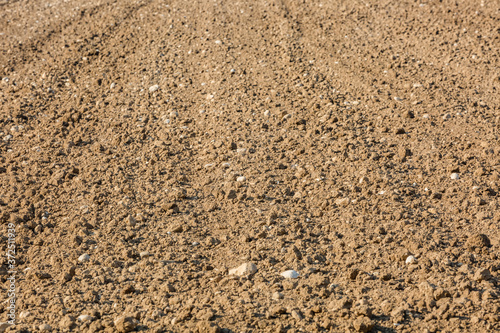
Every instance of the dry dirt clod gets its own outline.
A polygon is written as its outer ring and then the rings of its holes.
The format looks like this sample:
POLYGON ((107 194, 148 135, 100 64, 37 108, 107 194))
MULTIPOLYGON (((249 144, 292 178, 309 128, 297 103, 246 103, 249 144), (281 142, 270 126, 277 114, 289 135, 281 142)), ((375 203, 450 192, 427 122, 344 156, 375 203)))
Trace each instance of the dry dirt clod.
POLYGON ((479 248, 484 248, 489 247, 492 245, 488 236, 484 234, 476 234, 474 235, 469 237, 466 243, 467 247, 472 249, 479 248))
POLYGON ((486 269, 480 269, 476 271, 473 278, 475 281, 479 282, 491 279, 492 277, 490 270, 486 269))
POLYGON ((137 326, 138 322, 135 318, 122 315, 120 316, 119 316, 114 320, 114 324, 115 328, 118 332, 125 333, 133 331, 137 326))
POLYGON ((3 322, 1 323, 0 324, 0 332, 4 332, 5 330, 11 326, 12 325, 7 322, 3 322))
POLYGON ((258 270, 256 265, 252 263, 245 263, 236 268, 230 269, 228 273, 230 275, 247 276, 255 274, 258 270))
POLYGON ((366 333, 370 331, 374 326, 374 322, 368 318, 364 316, 360 316, 353 321, 353 326, 356 331, 366 333))
POLYGON ((75 319, 74 317, 70 315, 65 315, 59 323, 59 327, 62 329, 71 329, 74 325, 75 327, 75 319))

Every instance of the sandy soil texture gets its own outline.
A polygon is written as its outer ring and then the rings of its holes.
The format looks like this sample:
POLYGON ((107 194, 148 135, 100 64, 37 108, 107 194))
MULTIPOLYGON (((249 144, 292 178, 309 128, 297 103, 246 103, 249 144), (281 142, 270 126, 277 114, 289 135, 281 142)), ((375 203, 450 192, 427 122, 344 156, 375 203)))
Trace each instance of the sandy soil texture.
POLYGON ((0 322, 8 322, 12 268, 16 269, 16 326, 0 325, 7 332, 433 332, 500 332, 500 7, 498 1, 430 0, 266 0, 244 1, 200 0, 0 0, 0 263, 1 293, 0 322), (17 253, 13 262, 6 256, 12 243, 17 253))

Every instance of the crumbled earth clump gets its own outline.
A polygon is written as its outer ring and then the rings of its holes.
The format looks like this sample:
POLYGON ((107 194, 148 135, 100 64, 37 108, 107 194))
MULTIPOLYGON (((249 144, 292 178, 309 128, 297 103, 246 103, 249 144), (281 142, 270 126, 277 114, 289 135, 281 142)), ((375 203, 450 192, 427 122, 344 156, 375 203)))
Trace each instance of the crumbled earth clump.
POLYGON ((5 1, 0 2, 0 259, 0 326, 7 332, 489 332, 500 331, 500 99, 498 3, 494 1, 318 1, 97 0, 5 1), (8 326, 9 228, 15 226, 16 324, 8 326))

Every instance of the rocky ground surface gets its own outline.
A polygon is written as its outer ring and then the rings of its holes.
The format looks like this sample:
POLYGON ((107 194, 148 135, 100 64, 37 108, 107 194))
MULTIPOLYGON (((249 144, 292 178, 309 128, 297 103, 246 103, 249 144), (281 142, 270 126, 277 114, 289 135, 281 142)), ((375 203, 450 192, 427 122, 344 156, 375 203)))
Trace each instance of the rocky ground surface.
POLYGON ((1 0, 0 7, 0 148, 1 296, 0 321, 7 322, 9 278, 7 256, 9 222, 16 226, 16 325, 5 332, 412 332, 492 332, 500 330, 500 90, 499 8, 497 1, 381 1, 367 0, 339 1, 77 0, 1 0))

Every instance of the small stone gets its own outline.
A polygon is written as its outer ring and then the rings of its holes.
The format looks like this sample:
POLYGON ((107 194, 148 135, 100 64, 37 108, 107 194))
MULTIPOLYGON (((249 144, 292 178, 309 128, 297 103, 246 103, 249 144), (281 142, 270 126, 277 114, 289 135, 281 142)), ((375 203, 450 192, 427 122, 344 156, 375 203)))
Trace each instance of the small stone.
POLYGON ((150 93, 157 91, 159 89, 159 85, 154 85, 149 87, 149 92, 152 92, 150 93))
POLYGON ((366 185, 369 181, 369 179, 365 176, 364 176, 360 178, 359 183, 361 185, 366 185))
POLYGON ((80 322, 91 322, 94 318, 92 316, 88 315, 81 315, 76 319, 80 322))
POLYGON ((252 263, 244 263, 238 267, 229 270, 229 275, 247 276, 255 274, 258 270, 256 265, 252 263))
POLYGON ((417 263, 417 259, 412 255, 411 255, 407 257, 405 263, 406 261, 407 266, 408 265, 416 264, 417 263))
POLYGON ((395 130, 395 134, 401 135, 399 134, 405 134, 406 132, 404 128, 399 128, 395 130))
POLYGON ((239 182, 244 182, 246 181, 246 177, 242 176, 238 176, 240 177, 237 177, 236 181, 239 182))
POLYGON ((149 257, 150 255, 151 254, 147 251, 142 251, 144 252, 140 252, 140 254, 139 254, 141 258, 149 257))
POLYGON ((48 331, 52 330, 52 327, 48 324, 42 324, 39 326, 39 330, 42 331, 48 331))
POLYGON ((298 278, 300 274, 297 271, 293 270, 289 270, 282 272, 280 275, 285 278, 288 279, 294 279, 298 278))
POLYGON ((450 176, 451 179, 454 180, 458 180, 459 178, 459 174, 457 173, 452 173, 450 176))
POLYGON ((284 295, 282 293, 278 292, 274 292, 272 296, 272 299, 277 300, 283 299, 284 297, 284 295))
POLYGON ((297 321, 299 321, 303 319, 303 317, 301 313, 299 312, 301 311, 296 310, 292 310, 291 313, 292 318, 293 318, 297 321))
POLYGON ((115 329, 119 332, 125 333, 129 332, 133 330, 137 327, 138 323, 138 322, 135 318, 123 316, 118 316, 114 321, 115 329))
POLYGON ((90 260, 90 255, 85 253, 86 254, 82 254, 78 259, 78 261, 82 263, 87 262, 90 260))
POLYGON ((24 319, 30 316, 32 314, 28 311, 22 311, 19 315, 20 320, 21 319, 24 319))
POLYGON ((350 199, 346 197, 347 198, 343 198, 337 199, 335 200, 335 204, 338 206, 342 206, 340 207, 347 206, 349 204, 350 200, 350 199))
POLYGON ((265 110, 264 112, 264 116, 267 116, 265 117, 269 116, 270 112, 269 110, 265 110))

